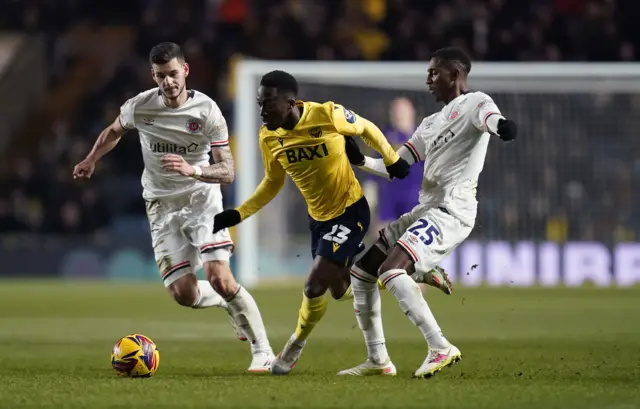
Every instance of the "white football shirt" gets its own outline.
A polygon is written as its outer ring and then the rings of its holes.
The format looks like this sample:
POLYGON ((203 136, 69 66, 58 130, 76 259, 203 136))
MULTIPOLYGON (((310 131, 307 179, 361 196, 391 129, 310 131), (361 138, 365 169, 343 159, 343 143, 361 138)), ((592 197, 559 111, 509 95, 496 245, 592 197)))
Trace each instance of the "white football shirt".
MULTIPOLYGON (((158 87, 143 92, 125 102, 120 109, 119 122, 125 130, 137 129, 139 134, 144 164, 144 171, 142 176, 143 198, 149 200, 174 197, 191 193, 207 184, 190 177, 183 176, 176 172, 163 170, 161 158, 168 153, 180 154, 190 165, 208 166, 211 147, 228 146, 228 131, 226 121, 216 103, 206 95, 197 91, 189 90, 187 101, 178 108, 166 107, 158 87)), ((216 184, 212 186, 220 193, 220 186, 216 184)))
POLYGON ((486 126, 486 119, 493 114, 502 115, 491 97, 481 92, 471 92, 459 96, 446 105, 441 111, 425 118, 405 145, 409 150, 416 161, 425 161, 423 182, 419 197, 419 203, 446 208, 448 212, 470 226, 474 224, 477 212, 476 189, 479 177, 484 165, 490 134, 486 126))

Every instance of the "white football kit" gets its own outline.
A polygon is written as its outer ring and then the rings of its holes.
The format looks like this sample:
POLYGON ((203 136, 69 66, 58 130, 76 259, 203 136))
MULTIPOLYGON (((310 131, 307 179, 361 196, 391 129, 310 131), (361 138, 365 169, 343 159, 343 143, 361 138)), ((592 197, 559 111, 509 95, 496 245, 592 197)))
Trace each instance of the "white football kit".
MULTIPOLYGON (((406 150, 402 156, 410 162, 426 161, 418 205, 380 231, 380 236, 388 250, 397 243, 404 248, 414 261, 417 272, 426 272, 435 267, 469 236, 475 222, 477 211, 476 189, 479 176, 483 168, 490 136, 486 121, 492 114, 501 115, 497 106, 489 96, 481 92, 470 92, 455 98, 440 111, 424 119, 405 146, 406 150)), ((380 165, 381 160, 367 158, 364 168, 377 174, 384 170, 384 164, 380 165)))
POLYGON ((125 102, 122 106, 119 118, 120 123, 125 130, 138 129, 145 168, 142 177, 143 194, 149 221, 155 258, 165 285, 168 286, 184 275, 195 272, 206 261, 229 260, 233 245, 228 229, 212 234, 214 216, 223 210, 222 195, 218 184, 205 183, 194 178, 183 176, 176 172, 164 170, 161 158, 168 153, 180 154, 190 165, 209 166, 209 152, 214 147, 228 146, 228 132, 226 122, 217 104, 207 96, 199 92, 190 89, 187 100, 180 108, 171 108, 166 106, 157 87, 143 92, 125 102))

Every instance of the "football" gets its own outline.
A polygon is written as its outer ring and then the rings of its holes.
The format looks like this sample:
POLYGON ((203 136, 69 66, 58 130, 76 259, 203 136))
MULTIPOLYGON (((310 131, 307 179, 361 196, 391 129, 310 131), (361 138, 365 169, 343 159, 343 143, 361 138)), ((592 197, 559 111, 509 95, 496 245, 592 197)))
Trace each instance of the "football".
POLYGON ((113 368, 118 376, 135 378, 150 377, 154 375, 158 369, 160 356, 157 348, 154 342, 149 338, 140 334, 131 334, 122 338, 114 345, 111 355, 111 363, 113 368))

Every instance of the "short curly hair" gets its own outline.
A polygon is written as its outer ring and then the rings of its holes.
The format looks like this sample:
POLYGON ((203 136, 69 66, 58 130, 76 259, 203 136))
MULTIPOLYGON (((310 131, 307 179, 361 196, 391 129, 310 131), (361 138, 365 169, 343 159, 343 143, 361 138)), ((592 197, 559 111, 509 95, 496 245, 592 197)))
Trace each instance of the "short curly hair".
POLYGON ((458 65, 461 70, 468 74, 471 70, 472 65, 470 56, 461 48, 457 47, 448 47, 436 50, 431 56, 432 60, 434 58, 449 62, 458 65))
POLYGON ((265 87, 274 88, 279 92, 284 92, 292 94, 294 97, 297 96, 298 90, 298 84, 296 79, 290 74, 284 71, 279 70, 275 70, 268 73, 263 76, 261 80, 260 85, 265 87))

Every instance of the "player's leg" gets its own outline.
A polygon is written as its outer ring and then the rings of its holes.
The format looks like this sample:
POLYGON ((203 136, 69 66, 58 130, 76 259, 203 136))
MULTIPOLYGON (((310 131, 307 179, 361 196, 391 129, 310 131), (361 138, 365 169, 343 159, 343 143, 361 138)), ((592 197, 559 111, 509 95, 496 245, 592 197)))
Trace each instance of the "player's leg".
POLYGON ((423 368, 423 371, 416 371, 415 376, 422 376, 424 369, 428 370, 429 376, 446 366, 459 360, 461 356, 460 351, 445 338, 417 283, 409 276, 414 270, 415 257, 404 248, 399 245, 392 249, 389 255, 380 268, 380 279, 386 287, 397 299, 401 309, 414 325, 419 328, 428 344, 429 348, 429 354, 425 363, 431 365, 427 368, 423 368))
POLYGON ((351 286, 353 293, 355 314, 359 326, 363 333, 367 349, 367 361, 355 367, 340 371, 337 375, 367 376, 382 375, 395 375, 397 371, 390 358, 386 348, 385 340, 382 322, 380 292, 378 284, 377 270, 386 258, 386 253, 381 249, 382 243, 380 240, 370 248, 366 252, 351 269, 351 286), (373 271, 372 275, 367 271, 373 271))
POLYGON ((146 210, 150 225, 152 244, 157 264, 165 286, 175 301, 181 306, 197 308, 218 307, 226 308, 226 303, 222 297, 216 293, 206 280, 197 280, 194 274, 189 256, 189 242, 180 230, 181 219, 176 212, 171 202, 159 200, 146 201, 146 210))
MULTIPOLYGON (((354 310, 359 326, 363 333, 367 349, 367 360, 358 366, 341 371, 338 375, 354 375, 358 376, 371 375, 386 375, 392 365, 387 349, 382 322, 378 270, 386 259, 388 251, 393 247, 388 243, 394 243, 414 221, 421 210, 418 206, 414 212, 406 213, 379 231, 379 238, 373 246, 369 248, 351 269, 351 284, 354 297, 354 310)), ((390 374, 396 374, 394 369, 390 374)))
POLYGON ((216 195, 214 190, 210 188, 195 192, 190 199, 191 205, 191 213, 196 217, 190 217, 182 227, 195 252, 194 263, 202 261, 207 280, 211 287, 224 298, 229 313, 233 322, 240 327, 240 332, 246 336, 250 341, 253 358, 248 372, 261 373, 268 372, 273 355, 261 315, 257 305, 251 294, 243 287, 237 283, 232 273, 229 262, 233 247, 233 243, 227 229, 213 234, 213 217, 217 212, 222 210, 222 203, 216 195))
POLYGON ((300 341, 306 340, 315 326, 320 320, 324 314, 329 296, 327 290, 333 299, 338 300, 343 298, 350 286, 349 269, 333 260, 327 258, 320 255, 316 255, 309 275, 307 279, 303 293, 303 305, 300 311, 298 323, 296 330, 296 339, 300 341))
MULTIPOLYGON (((370 375, 385 374, 385 363, 390 361, 386 348, 381 317, 381 310, 380 297, 376 280, 386 285, 396 276, 381 275, 388 270, 392 270, 396 273, 403 270, 413 272, 414 268, 413 262, 408 253, 390 248, 390 243, 396 243, 406 230, 411 227, 424 211, 420 205, 413 210, 405 214, 384 229, 380 231, 380 238, 353 267, 351 272, 354 297, 354 307, 359 325, 362 331, 367 345, 368 357, 366 362, 353 368, 341 371, 339 375, 370 375)), ((393 284, 391 288, 387 287, 398 299, 402 308, 404 299, 411 301, 408 305, 416 305, 423 313, 428 308, 421 289, 406 275, 399 280, 402 285, 393 284), (407 287, 413 292, 408 295, 404 294, 407 287), (414 292, 424 304, 420 304, 415 298, 414 292)), ((449 283, 445 271, 437 268, 430 268, 421 276, 434 278, 428 279, 432 284, 439 280, 443 283, 449 283)), ((450 287, 444 285, 436 287, 450 294, 450 287)), ((407 313, 407 308, 403 308, 403 312, 407 313)))
POLYGON ((303 298, 295 333, 291 337, 274 363, 272 369, 273 374, 285 374, 291 371, 295 365, 310 334, 326 312, 328 301, 327 289, 335 300, 339 300, 349 296, 348 291, 350 287, 349 268, 355 256, 360 250, 361 243, 365 236, 370 222, 370 215, 368 203, 364 197, 347 208, 344 214, 330 221, 324 222, 311 221, 310 229, 314 262, 304 287, 303 298))
POLYGON ((297 330, 297 339, 306 339, 327 308, 318 308, 318 313, 311 315, 311 320, 307 319, 305 312, 305 304, 311 307, 325 305, 328 297, 326 293, 328 289, 333 299, 339 300, 349 298, 350 283, 349 268, 355 257, 361 250, 362 241, 367 233, 370 221, 370 211, 365 197, 345 209, 344 214, 330 221, 324 222, 312 222, 310 227, 312 232, 312 253, 314 257, 314 262, 309 275, 305 284, 303 304, 297 330))
POLYGON ((209 283, 205 280, 198 280, 196 276, 189 265, 169 280, 165 280, 165 284, 172 297, 179 305, 194 308, 203 308, 216 307, 227 308, 226 303, 222 297, 215 292, 209 283))
POLYGON ((320 238, 320 233, 312 220, 311 235, 311 252, 314 259, 312 268, 303 288, 302 301, 298 314, 298 319, 295 331, 291 336, 272 364, 271 373, 275 375, 286 375, 294 368, 298 360, 301 355, 307 339, 311 332, 324 315, 328 306, 328 301, 327 290, 329 286, 329 280, 321 274, 318 274, 318 269, 322 269, 322 264, 317 256, 318 246, 320 238))
POLYGON ((241 332, 250 342, 252 358, 248 371, 252 373, 267 373, 274 357, 259 309, 252 295, 234 280, 228 260, 230 251, 226 249, 220 249, 207 256, 217 259, 209 260, 203 253, 205 275, 213 287, 224 295, 232 322, 237 324, 241 332), (221 254, 226 252, 228 255, 221 254))
POLYGON ((316 255, 311 271, 305 284, 302 303, 300 308, 295 332, 291 336, 274 362, 271 369, 272 373, 278 375, 288 374, 295 366, 300 356, 310 334, 324 316, 328 306, 329 294, 336 300, 340 300, 344 298, 350 288, 348 268, 320 255, 316 255))
POLYGON ((379 270, 379 278, 388 290, 396 297, 403 312, 421 331, 429 346, 429 352, 423 364, 413 375, 417 377, 430 377, 443 368, 461 360, 461 352, 445 338, 419 287, 410 275, 416 272, 430 271, 460 243, 467 237, 471 229, 461 224, 459 220, 448 214, 445 209, 426 209, 397 241, 396 245, 390 252, 379 270))

